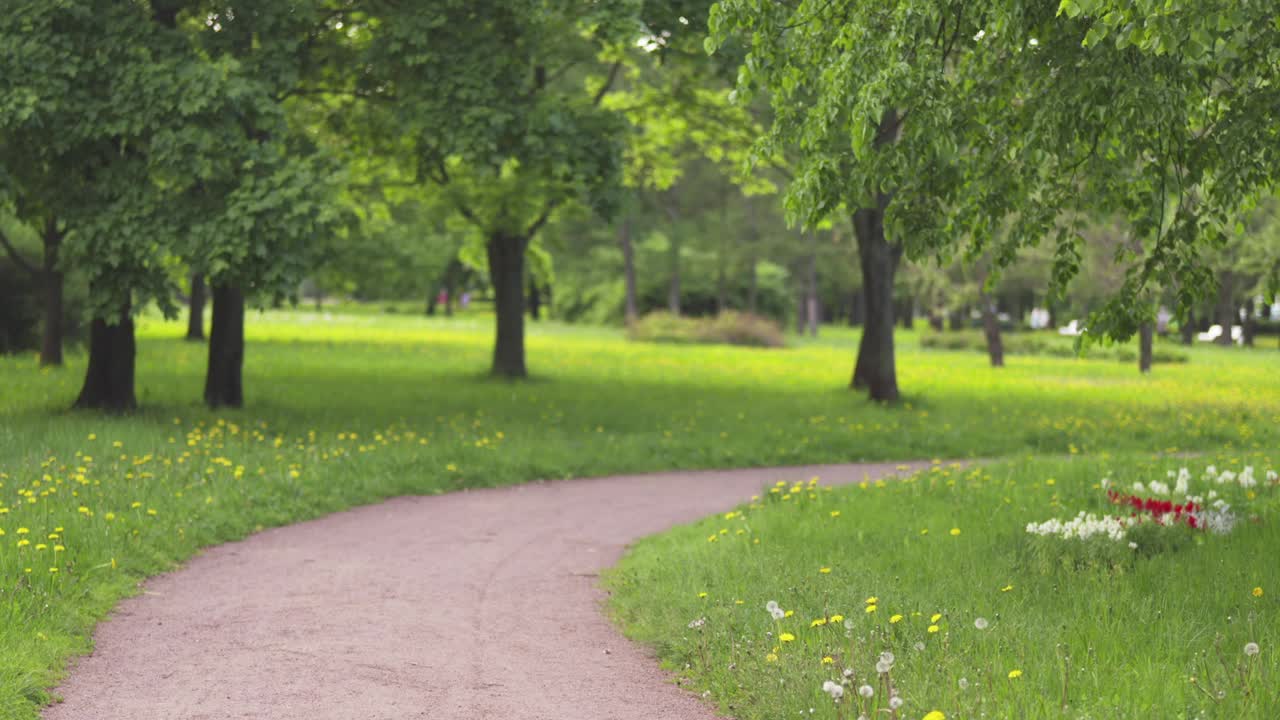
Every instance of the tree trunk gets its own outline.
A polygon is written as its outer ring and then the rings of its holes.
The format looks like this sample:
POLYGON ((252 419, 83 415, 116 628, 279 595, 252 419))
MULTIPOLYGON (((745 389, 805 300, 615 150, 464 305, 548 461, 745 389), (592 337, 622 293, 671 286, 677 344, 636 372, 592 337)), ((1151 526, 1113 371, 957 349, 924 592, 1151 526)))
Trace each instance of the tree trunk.
POLYGON ((1232 328, 1237 318, 1237 311, 1233 299, 1233 280, 1229 275, 1220 278, 1218 302, 1215 309, 1216 321, 1222 328, 1222 332, 1216 340, 1217 345, 1231 346, 1233 342, 1231 335, 1232 328))
POLYGON ((914 326, 914 298, 908 297, 903 300, 903 309, 901 321, 902 328, 908 330, 912 330, 914 326))
POLYGON ((1141 374, 1149 373, 1152 367, 1153 353, 1153 327, 1151 321, 1141 323, 1139 330, 1139 369, 1141 374))
POLYGON ((1244 308, 1245 312, 1245 317, 1242 324, 1242 341, 1245 346, 1252 347, 1254 346, 1256 330, 1256 323, 1254 315, 1255 311, 1255 303, 1252 297, 1246 301, 1244 308))
POLYGON ((426 316, 433 316, 436 314, 438 305, 438 291, 434 288, 428 288, 428 296, 425 311, 426 316))
POLYGON ((638 318, 638 308, 634 251, 630 236, 631 226, 630 217, 624 217, 620 224, 618 235, 618 241, 623 256, 625 295, 624 316, 626 324, 630 326, 635 323, 638 318))
POLYGON ((889 196, 880 194, 876 208, 861 208, 854 213, 853 220, 861 265, 864 296, 865 321, 851 387, 868 389, 871 399, 879 401, 895 401, 899 398, 894 351, 894 306, 893 299, 894 277, 902 255, 902 246, 890 243, 885 237, 883 219, 889 196))
POLYGON ((190 290, 188 328, 185 340, 192 341, 201 341, 205 339, 203 323, 203 316, 205 301, 206 288, 203 274, 193 273, 190 278, 190 290))
POLYGON ((681 307, 680 246, 673 236, 670 242, 669 258, 670 266, 670 279, 668 295, 668 308, 670 313, 677 316, 681 315, 681 307))
POLYGON ((805 300, 807 327, 811 337, 817 337, 820 319, 820 308, 818 294, 818 260, 817 256, 818 246, 818 238, 816 232, 810 234, 810 251, 807 271, 805 300))
POLYGON ((538 284, 536 279, 531 277, 529 283, 528 301, 530 318, 535 321, 540 320, 542 300, 538 284))
POLYGON ((103 318, 96 318, 91 322, 90 335, 89 359, 84 383, 74 406, 78 409, 94 409, 117 413, 132 411, 137 407, 135 388, 135 370, 136 348, 133 324, 127 304, 114 325, 109 325, 103 318))
POLYGON ((42 342, 39 362, 41 366, 61 366, 63 362, 64 310, 64 275, 58 268, 60 248, 62 237, 57 228, 56 219, 51 218, 47 223, 43 237, 43 262, 41 275, 42 287, 44 294, 44 316, 42 326, 42 342))
POLYGON ((508 378, 527 378, 524 343, 524 291, 523 287, 525 254, 528 238, 498 233, 490 236, 487 246, 490 280, 495 291, 496 335, 491 375, 508 378))
POLYGON ((243 406, 242 372, 245 346, 244 333, 245 299, 239 286, 232 284, 217 284, 212 287, 212 317, 204 397, 206 403, 210 408, 229 407, 239 408, 243 406))
POLYGON ((1004 355, 1002 338, 996 304, 994 300, 988 297, 984 293, 981 299, 984 333, 991 367, 1004 367, 1004 355))
POLYGON ((1184 321, 1180 323, 1180 329, 1181 343, 1186 346, 1191 346, 1195 338, 1195 327, 1194 314, 1189 313, 1184 321))

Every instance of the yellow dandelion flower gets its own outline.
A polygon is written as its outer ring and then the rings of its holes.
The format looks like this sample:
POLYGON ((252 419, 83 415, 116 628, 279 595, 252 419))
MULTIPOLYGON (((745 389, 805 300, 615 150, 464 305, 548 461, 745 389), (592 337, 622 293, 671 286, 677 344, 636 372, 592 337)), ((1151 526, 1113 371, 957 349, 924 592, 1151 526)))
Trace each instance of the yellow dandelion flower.
POLYGON ((936 624, 928 626, 927 631, 929 634, 937 633, 940 629, 938 625, 936 624))
POLYGON ((819 618, 811 621, 810 627, 817 627, 825 625, 828 621, 824 618, 819 618))
POLYGON ((895 624, 901 621, 904 617, 900 614, 895 614, 890 617, 889 621, 891 624, 895 624))
POLYGON ((865 604, 869 605, 873 605, 878 603, 878 599, 876 596, 872 596, 865 599, 865 604))
POLYGON ((778 658, 777 654, 773 653, 766 654, 765 660, 768 662, 777 662, 778 658))
POLYGON ((924 528, 920 531, 920 535, 927 535, 929 532, 928 528, 924 528))
POLYGON ((47 549, 48 545, 44 543, 40 543, 35 546, 36 551, 41 551, 47 549))
POLYGON ((942 617, 941 613, 936 613, 931 616, 930 621, 932 623, 937 623, 942 617))
POLYGON ((26 539, 20 539, 17 543, 17 547, 21 548, 25 546, 30 545, 30 541, 26 539))
POLYGON ((818 571, 822 574, 830 574, 832 568, 828 567, 821 567, 818 571))
POLYGON ((735 605, 743 605, 744 601, 740 599, 736 599, 734 602, 735 605))
POLYGON ((822 664, 834 664, 834 659, 830 656, 824 656, 821 661, 822 664))
POLYGON ((795 611, 791 610, 786 610, 784 613, 784 618, 788 618, 793 616, 795 611))
POLYGON ((844 616, 841 614, 835 614, 830 616, 829 621, 832 623, 839 623, 844 620, 844 616))
POLYGON ((1254 588, 1252 592, 1253 597, 1258 598, 1263 597, 1264 593, 1263 589, 1259 586, 1254 588))
POLYGON ((961 534, 961 530, 957 527, 950 529, 950 534, 953 536, 957 536, 961 534))
POLYGON ((876 612, 878 606, 874 605, 868 605, 865 609, 866 614, 870 614, 876 612))
POLYGON ((1012 584, 1009 584, 1002 588, 1001 587, 1001 592, 1007 592, 1011 591, 1014 587, 1012 584))
POLYGON ((699 592, 696 596, 701 599, 703 598, 707 598, 708 597, 708 593, 704 591, 705 592, 699 592))
POLYGON ((30 532, 28 528, 24 527, 20 527, 16 530, 16 534, 20 535, 24 535, 30 532))
POLYGON ((1013 669, 1008 674, 1008 679, 1017 679, 1021 677, 1023 673, 1020 669, 1013 669))
POLYGON ((840 516, 841 515, 841 511, 836 510, 834 511, 830 511, 830 514, 829 512, 831 518, 836 518, 840 516))
POLYGON ((795 636, 791 633, 784 632, 779 635, 779 640, 784 643, 791 642, 795 640, 795 636))
POLYGON ((55 567, 50 567, 48 571, 52 574, 56 574, 59 572, 59 568, 55 567))
POLYGON ((921 720, 946 720, 944 713, 940 711, 935 710, 926 714, 921 720))

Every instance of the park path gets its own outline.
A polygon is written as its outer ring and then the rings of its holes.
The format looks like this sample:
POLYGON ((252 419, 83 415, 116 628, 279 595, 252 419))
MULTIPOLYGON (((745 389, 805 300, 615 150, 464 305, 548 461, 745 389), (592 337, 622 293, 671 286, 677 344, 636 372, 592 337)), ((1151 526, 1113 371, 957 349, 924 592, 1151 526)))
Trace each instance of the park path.
POLYGON ((711 720, 716 716, 706 704, 673 684, 646 649, 626 641, 600 611, 605 595, 596 578, 636 539, 743 503, 768 483, 819 476, 826 485, 891 475, 904 464, 864 464, 640 475, 531 484, 426 497, 404 497, 253 535, 245 540, 211 548, 177 571, 148 581, 142 594, 127 600, 95 631, 95 653, 78 661, 56 693, 65 700, 44 710, 44 720, 206 720, 240 718, 327 720, 487 719, 502 720, 711 720))

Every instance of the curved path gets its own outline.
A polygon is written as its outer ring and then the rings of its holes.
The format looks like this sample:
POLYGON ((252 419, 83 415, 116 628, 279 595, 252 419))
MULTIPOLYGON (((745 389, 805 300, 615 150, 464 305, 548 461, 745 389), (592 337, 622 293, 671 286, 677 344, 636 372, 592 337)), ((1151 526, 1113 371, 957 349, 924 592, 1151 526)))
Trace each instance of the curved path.
POLYGON ((95 631, 96 652, 78 662, 56 694, 65 700, 44 710, 45 720, 182 720, 240 718, 328 720, 403 720, 412 718, 530 720, 709 720, 715 717, 708 706, 670 682, 648 651, 625 640, 599 610, 605 593, 597 587, 597 573, 617 561, 627 544, 643 536, 732 507, 777 479, 802 480, 818 474, 826 485, 891 475, 901 464, 868 464, 659 474, 542 483, 433 496, 401 498, 254 535, 204 552, 179 571, 147 581, 143 594, 127 600, 95 631))

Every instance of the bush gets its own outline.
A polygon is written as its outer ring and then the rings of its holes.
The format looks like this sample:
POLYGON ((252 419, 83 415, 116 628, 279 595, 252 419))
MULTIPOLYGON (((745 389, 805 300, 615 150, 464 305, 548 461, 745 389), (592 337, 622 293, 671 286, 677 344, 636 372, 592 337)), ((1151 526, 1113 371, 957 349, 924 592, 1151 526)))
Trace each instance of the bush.
POLYGON ((37 290, 28 273, 6 260, 0 260, 0 354, 23 352, 38 347, 40 327, 39 307, 35 299, 37 290))
POLYGON ((631 340, 646 342, 689 344, 724 344, 770 348, 783 347, 785 343, 781 328, 771 320, 746 313, 726 312, 713 317, 696 318, 676 316, 666 312, 653 312, 644 316, 629 329, 628 335, 631 340))
MULTIPOLYGON (((1016 334, 1004 334, 1002 338, 1006 355, 1025 355, 1070 358, 1078 357, 1072 339, 1044 333, 1020 333, 1016 334)), ((967 350, 985 353, 987 349, 985 337, 981 332, 963 331, 948 332, 929 332, 921 335, 920 342, 922 348, 946 350, 967 350)), ((1089 347, 1084 353, 1084 357, 1096 359, 1111 359, 1123 362, 1137 362, 1137 346, 1123 345, 1110 347, 1100 346, 1089 347)), ((1184 363, 1189 361, 1189 357, 1185 352, 1157 346, 1153 348, 1153 363, 1184 363)))

